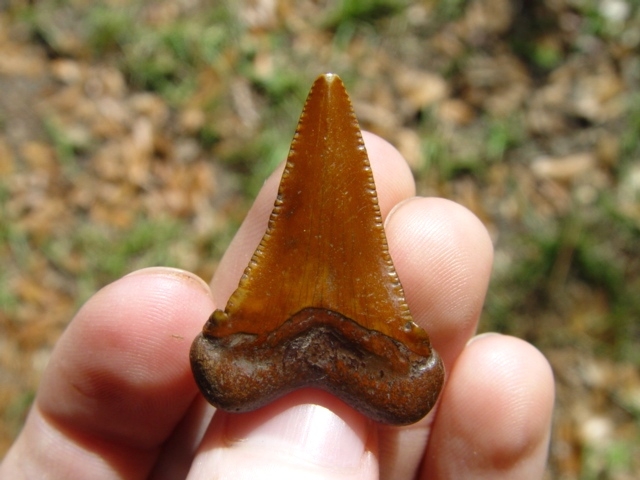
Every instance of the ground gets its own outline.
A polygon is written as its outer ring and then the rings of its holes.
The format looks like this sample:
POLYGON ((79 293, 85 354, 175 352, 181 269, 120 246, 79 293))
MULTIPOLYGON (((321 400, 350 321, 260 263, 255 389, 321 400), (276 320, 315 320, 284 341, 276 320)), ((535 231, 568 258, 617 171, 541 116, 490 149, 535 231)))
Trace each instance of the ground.
POLYGON ((393 143, 410 162, 421 195, 445 196, 467 206, 485 223, 494 241, 497 261, 480 328, 523 337, 545 352, 556 374, 557 405, 547 478, 631 479, 640 468, 640 296, 640 7, 632 0, 548 0, 537 2, 434 0, 316 1, 246 0, 238 2, 111 0, 38 1, 0 0, 0 413, 0 451, 4 453, 19 430, 55 342, 79 305, 100 287, 135 268, 159 264, 179 266, 208 279, 263 180, 285 155, 307 90, 318 73, 339 72, 352 97, 361 125, 393 143))

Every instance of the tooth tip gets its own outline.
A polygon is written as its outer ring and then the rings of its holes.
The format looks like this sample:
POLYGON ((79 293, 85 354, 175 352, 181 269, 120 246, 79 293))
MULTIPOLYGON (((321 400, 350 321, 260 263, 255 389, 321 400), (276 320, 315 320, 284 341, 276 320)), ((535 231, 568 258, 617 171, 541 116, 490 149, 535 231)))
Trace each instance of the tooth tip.
POLYGON ((329 72, 321 75, 317 78, 316 82, 322 82, 328 85, 329 85, 335 82, 342 83, 341 79, 340 78, 337 74, 329 72))

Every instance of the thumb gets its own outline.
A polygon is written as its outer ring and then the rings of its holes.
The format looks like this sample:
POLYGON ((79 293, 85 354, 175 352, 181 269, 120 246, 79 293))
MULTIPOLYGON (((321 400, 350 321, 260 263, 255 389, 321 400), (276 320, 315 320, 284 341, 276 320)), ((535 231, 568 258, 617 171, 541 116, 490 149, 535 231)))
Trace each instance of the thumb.
POLYGON ((195 458, 188 480, 196 480, 201 478, 268 479, 373 479, 378 477, 375 424, 329 394, 315 389, 305 389, 293 393, 255 412, 236 414, 217 412, 195 458))

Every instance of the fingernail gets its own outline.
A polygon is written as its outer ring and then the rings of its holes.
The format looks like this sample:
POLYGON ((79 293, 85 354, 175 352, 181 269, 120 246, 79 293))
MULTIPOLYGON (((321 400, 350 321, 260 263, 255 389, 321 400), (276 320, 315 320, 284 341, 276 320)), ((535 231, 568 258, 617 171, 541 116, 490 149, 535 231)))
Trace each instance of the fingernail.
POLYGON ((189 271, 171 267, 154 266, 156 267, 149 267, 137 270, 124 276, 127 277, 142 275, 163 275, 193 282, 209 294, 211 296, 211 291, 208 284, 203 279, 189 271))
POLYGON ((484 332, 486 333, 479 334, 469 339, 466 344, 468 346, 480 339, 490 337, 498 336, 502 335, 496 332, 484 332))

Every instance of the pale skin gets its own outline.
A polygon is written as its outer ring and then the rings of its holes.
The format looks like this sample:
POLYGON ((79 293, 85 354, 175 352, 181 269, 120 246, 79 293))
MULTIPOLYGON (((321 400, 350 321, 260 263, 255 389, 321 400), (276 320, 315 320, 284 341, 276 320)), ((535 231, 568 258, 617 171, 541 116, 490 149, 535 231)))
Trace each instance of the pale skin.
POLYGON ((256 412, 241 414, 216 413, 204 402, 192 378, 188 354, 191 343, 214 308, 223 308, 263 233, 279 181, 280 170, 270 177, 225 255, 210 285, 186 271, 154 267, 134 272, 101 289, 79 311, 56 346, 24 428, 0 466, 0 479, 82 478, 101 479, 257 479, 542 479, 546 462, 554 397, 553 374, 544 356, 530 344, 516 338, 494 334, 474 336, 490 276, 493 251, 486 229, 474 215, 459 205, 443 199, 415 197, 415 187, 409 168, 398 152, 380 138, 365 133, 390 249, 415 320, 429 332, 432 343, 446 362, 447 381, 436 408, 423 420, 409 427, 389 427, 372 422, 331 395, 311 389, 297 391, 256 412))

